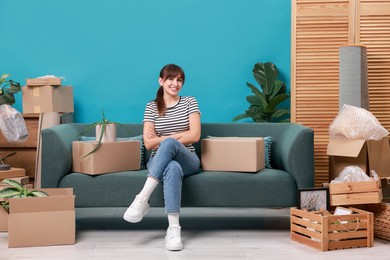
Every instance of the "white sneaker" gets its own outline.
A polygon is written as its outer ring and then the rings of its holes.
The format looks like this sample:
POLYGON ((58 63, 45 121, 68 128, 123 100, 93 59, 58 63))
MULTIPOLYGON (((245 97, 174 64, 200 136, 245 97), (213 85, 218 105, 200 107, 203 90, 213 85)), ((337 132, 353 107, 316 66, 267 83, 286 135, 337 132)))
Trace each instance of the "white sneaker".
POLYGON ((167 250, 176 251, 182 250, 183 248, 181 237, 181 228, 180 226, 175 224, 169 227, 168 226, 167 233, 165 239, 165 246, 167 250))
POLYGON ((127 221, 132 223, 136 223, 142 220, 142 219, 148 212, 150 207, 148 201, 145 199, 137 195, 132 203, 129 207, 124 214, 123 218, 127 221))

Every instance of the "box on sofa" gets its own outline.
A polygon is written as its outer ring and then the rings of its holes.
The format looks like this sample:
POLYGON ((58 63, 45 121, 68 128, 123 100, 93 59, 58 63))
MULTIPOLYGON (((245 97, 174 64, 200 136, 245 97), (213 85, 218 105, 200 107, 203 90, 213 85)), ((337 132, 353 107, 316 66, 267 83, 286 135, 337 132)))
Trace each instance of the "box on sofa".
POLYGON ((263 138, 237 137, 213 137, 211 138, 203 139, 201 146, 201 155, 202 169, 209 171, 224 171, 247 172, 257 172, 265 168, 264 146, 264 142, 263 138))
POLYGON ((93 150, 96 145, 97 147, 97 141, 74 141, 72 145, 73 171, 92 175, 99 174, 140 169, 140 143, 137 141, 122 141, 101 143, 99 149, 87 156, 86 155, 93 150))

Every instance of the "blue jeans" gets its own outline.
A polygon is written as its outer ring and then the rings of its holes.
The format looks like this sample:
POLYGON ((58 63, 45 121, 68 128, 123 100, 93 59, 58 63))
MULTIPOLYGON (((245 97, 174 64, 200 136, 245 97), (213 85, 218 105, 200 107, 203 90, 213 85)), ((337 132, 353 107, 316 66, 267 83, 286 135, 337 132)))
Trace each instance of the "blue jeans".
POLYGON ((200 166, 200 161, 196 153, 190 151, 182 144, 174 138, 168 138, 161 142, 156 154, 147 162, 148 175, 160 182, 163 182, 163 186, 165 209, 166 214, 171 213, 180 212, 182 185, 182 180, 184 176, 195 174, 198 170, 200 166))

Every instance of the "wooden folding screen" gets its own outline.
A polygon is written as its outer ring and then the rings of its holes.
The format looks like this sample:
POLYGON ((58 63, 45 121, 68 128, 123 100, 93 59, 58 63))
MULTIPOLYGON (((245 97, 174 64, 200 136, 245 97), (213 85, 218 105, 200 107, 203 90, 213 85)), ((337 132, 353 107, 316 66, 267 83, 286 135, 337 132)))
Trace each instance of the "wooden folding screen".
POLYGON ((390 14, 390 0, 292 0, 292 24, 291 79, 291 117, 292 121, 311 127, 315 132, 315 180, 316 186, 320 186, 323 182, 328 182, 328 158, 326 150, 329 137, 327 128, 338 113, 339 45, 354 44, 362 44, 367 46, 370 105, 370 109, 386 128, 390 130, 390 14))

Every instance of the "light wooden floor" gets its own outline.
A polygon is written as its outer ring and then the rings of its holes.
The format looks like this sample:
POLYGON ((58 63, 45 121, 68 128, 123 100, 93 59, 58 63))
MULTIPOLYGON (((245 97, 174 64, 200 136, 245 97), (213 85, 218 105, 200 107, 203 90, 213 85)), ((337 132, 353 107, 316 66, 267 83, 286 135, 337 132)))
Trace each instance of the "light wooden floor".
POLYGON ((38 259, 42 260, 81 259, 198 259, 206 260, 213 259, 319 259, 332 260, 336 259, 345 260, 351 257, 355 260, 364 259, 390 259, 390 241, 375 239, 374 247, 368 248, 347 249, 325 252, 318 251, 290 240, 289 229, 289 209, 183 209, 181 214, 182 236, 185 250, 178 252, 171 252, 164 249, 164 239, 167 222, 162 209, 153 209, 143 221, 136 224, 132 224, 122 221, 121 216, 125 209, 115 208, 103 211, 97 208, 94 213, 77 210, 77 236, 76 245, 23 248, 8 248, 7 239, 7 233, 0 233, 0 260, 38 259))

